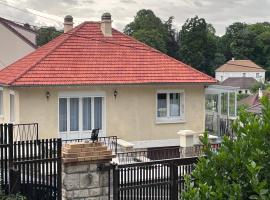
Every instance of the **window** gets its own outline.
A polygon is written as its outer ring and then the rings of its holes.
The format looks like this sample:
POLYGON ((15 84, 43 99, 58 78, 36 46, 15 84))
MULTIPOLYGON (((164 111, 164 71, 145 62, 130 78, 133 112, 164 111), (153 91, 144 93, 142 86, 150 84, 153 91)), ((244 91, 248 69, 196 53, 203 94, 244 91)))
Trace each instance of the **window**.
POLYGON ((256 78, 260 78, 260 74, 258 73, 256 73, 256 78))
POLYGON ((15 120, 15 95, 14 94, 10 94, 10 122, 14 122, 15 120))
POLYGON ((4 115, 3 114, 3 91, 0 87, 0 116, 4 115))
POLYGON ((243 73, 243 77, 246 77, 246 73, 243 73))
POLYGON ((157 93, 157 121, 160 122, 166 122, 175 121, 177 122, 181 120, 184 120, 184 94, 183 92, 171 91, 173 92, 167 91, 161 91, 157 93))
POLYGON ((221 83, 223 80, 223 76, 221 76, 221 83))
POLYGON ((59 131, 62 132, 68 132, 72 131, 76 132, 81 131, 89 131, 96 128, 102 129, 103 127, 103 97, 77 97, 75 98, 59 98, 59 131))

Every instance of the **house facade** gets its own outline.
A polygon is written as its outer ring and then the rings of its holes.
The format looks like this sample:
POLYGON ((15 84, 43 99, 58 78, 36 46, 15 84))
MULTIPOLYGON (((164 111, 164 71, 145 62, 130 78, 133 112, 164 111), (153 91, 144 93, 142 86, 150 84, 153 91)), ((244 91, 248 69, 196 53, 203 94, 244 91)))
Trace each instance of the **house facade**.
POLYGON ((29 55, 0 71, 0 81, 1 85, 0 98, 1 107, 0 112, 2 122, 26 123, 39 122, 39 134, 40 138, 60 137, 64 139, 81 138, 89 137, 92 129, 99 128, 101 136, 110 136, 115 135, 128 141, 168 139, 178 138, 177 132, 182 129, 190 129, 200 133, 205 131, 205 86, 216 83, 215 79, 196 70, 187 65, 168 56, 116 30, 111 28, 111 16, 106 12, 102 17, 101 22, 85 22, 72 29, 72 18, 69 16, 65 18, 65 33, 35 51, 29 55))
POLYGON ((232 59, 226 63, 215 70, 215 77, 218 81, 222 82, 229 78, 237 78, 241 77, 254 78, 256 81, 260 82, 264 82, 265 80, 265 70, 261 67, 256 64, 250 60, 236 60, 232 59))
POLYGON ((4 68, 4 67, 9 65, 19 59, 32 52, 36 49, 36 33, 29 28, 18 24, 14 22, 0 17, 0 69, 4 68))

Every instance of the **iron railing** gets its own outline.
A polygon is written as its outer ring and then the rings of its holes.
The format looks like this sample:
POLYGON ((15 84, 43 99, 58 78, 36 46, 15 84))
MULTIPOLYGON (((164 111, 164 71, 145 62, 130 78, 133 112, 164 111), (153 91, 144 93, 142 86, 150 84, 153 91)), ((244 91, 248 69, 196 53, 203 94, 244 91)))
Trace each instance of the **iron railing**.
MULTIPOLYGON (((98 141, 101 142, 108 147, 108 149, 112 150, 112 151, 116 156, 117 154, 117 136, 109 136, 107 137, 98 137, 98 141)), ((65 144, 77 142, 92 142, 91 138, 83 138, 79 139, 74 139, 62 140, 62 143, 65 144)))
POLYGON ((184 175, 191 174, 198 160, 198 157, 193 157, 189 158, 162 160, 150 162, 135 163, 131 164, 117 165, 113 171, 113 200, 138 199, 148 199, 171 200, 179 200, 181 193, 185 188, 184 175))
POLYGON ((117 154, 117 161, 119 164, 123 164, 139 162, 147 162, 157 160, 161 160, 175 158, 180 158, 179 147, 176 147, 172 148, 166 148, 154 149, 150 149, 142 151, 134 151, 122 152, 117 154))
POLYGON ((14 137, 13 135, 14 141, 21 141, 34 140, 38 140, 39 138, 38 132, 39 130, 38 123, 26 123, 24 124, 14 124, 13 127, 13 131, 14 137))

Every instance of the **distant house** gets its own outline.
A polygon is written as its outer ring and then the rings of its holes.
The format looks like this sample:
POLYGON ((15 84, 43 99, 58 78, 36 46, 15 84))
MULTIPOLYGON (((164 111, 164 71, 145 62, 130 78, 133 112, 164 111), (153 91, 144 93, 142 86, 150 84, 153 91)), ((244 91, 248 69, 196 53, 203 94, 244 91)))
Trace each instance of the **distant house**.
POLYGON ((32 30, 26 25, 24 26, 17 23, 0 17, 0 69, 14 62, 28 54, 32 52, 36 49, 36 33, 32 30))
POLYGON ((39 134, 40 138, 59 137, 64 139, 81 138, 89 137, 92 129, 96 128, 100 129, 100 136, 110 136, 115 135, 127 141, 158 140, 176 139, 179 143, 178 131, 188 129, 202 134, 205 130, 205 91, 208 86, 217 82, 215 79, 128 36, 112 28, 111 14, 105 13, 100 22, 85 22, 74 28, 71 15, 65 18, 64 28, 66 32, 33 52, 7 67, 0 72, 0 83, 2 87, 2 95, 0 111, 2 121, 6 122, 25 123, 35 122, 39 123, 39 134))
POLYGON ((229 78, 228 78, 222 82, 220 84, 224 86, 238 87, 239 88, 238 91, 240 93, 246 94, 250 94, 250 88, 255 84, 259 82, 255 79, 251 77, 231 77, 229 78))
POLYGON ((218 81, 222 82, 229 78, 234 78, 243 77, 254 78, 256 81, 263 82, 265 81, 265 70, 261 67, 256 64, 250 60, 236 60, 232 59, 215 70, 215 77, 218 81))

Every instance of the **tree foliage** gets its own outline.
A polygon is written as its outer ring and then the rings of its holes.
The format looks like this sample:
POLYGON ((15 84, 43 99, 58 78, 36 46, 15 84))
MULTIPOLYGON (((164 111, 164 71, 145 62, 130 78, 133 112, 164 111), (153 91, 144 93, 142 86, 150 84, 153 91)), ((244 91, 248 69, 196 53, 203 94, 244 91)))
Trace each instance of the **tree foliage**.
POLYGON ((215 35, 215 31, 214 27, 210 24, 206 24, 206 20, 197 16, 187 20, 185 24, 182 27, 180 33, 179 46, 180 44, 179 55, 180 59, 184 62, 198 69, 199 70, 209 74, 213 74, 213 68, 215 64, 215 58, 223 60, 221 55, 216 55, 217 49, 217 39, 215 35))
POLYGON ((170 17, 167 21, 163 22, 160 18, 155 15, 153 11, 144 9, 139 11, 138 11, 135 17, 133 22, 129 23, 124 29, 124 33, 131 36, 144 43, 162 52, 174 57, 177 57, 178 45, 176 40, 177 38, 177 33, 175 29, 174 30, 172 25, 173 17, 170 17))
POLYGON ((202 141, 206 147, 205 150, 207 156, 200 159, 192 175, 195 180, 193 183, 190 176, 186 176, 187 190, 181 194, 183 200, 197 199, 210 200, 237 199, 258 199, 263 200, 270 199, 270 114, 270 103, 268 98, 264 97, 262 100, 263 107, 262 116, 257 116, 242 111, 238 119, 234 125, 234 130, 237 137, 234 141, 226 137, 225 137, 220 149, 217 153, 211 152, 206 133, 202 141))
POLYGON ((38 28, 36 31, 38 35, 37 36, 37 46, 41 46, 47 43, 64 32, 61 30, 60 32, 58 29, 57 31, 55 27, 40 27, 42 28, 38 28))

